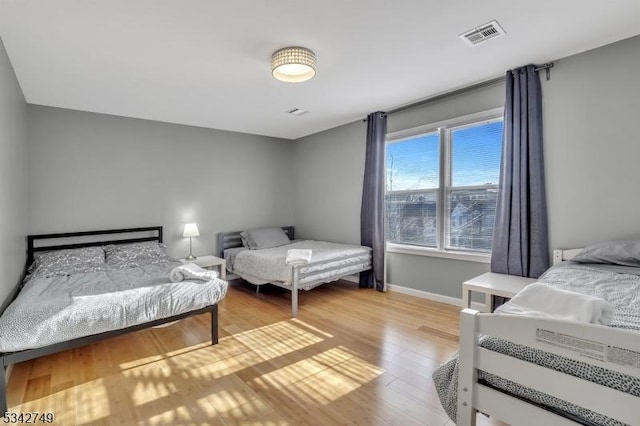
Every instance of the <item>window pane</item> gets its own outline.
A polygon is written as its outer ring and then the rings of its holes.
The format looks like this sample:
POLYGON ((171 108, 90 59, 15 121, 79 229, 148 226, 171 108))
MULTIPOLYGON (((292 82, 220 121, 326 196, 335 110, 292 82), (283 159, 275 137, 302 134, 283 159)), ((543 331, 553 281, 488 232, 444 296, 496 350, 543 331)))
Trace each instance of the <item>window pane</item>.
POLYGON ((439 132, 418 136, 398 142, 394 142, 386 144, 386 191, 430 189, 439 187, 439 132))
POLYGON ((392 242, 433 247, 437 247, 437 191, 407 191, 386 194, 385 199, 386 225, 386 232, 387 240, 392 242))
POLYGON ((502 135, 503 121, 497 121, 464 128, 455 129, 451 131, 451 186, 470 186, 475 185, 498 184, 502 143, 502 135))
POLYGON ((491 252, 492 239, 496 210, 497 188, 487 188, 485 189, 463 190, 450 190, 448 199, 450 208, 449 215, 449 241, 448 248, 463 250, 470 250, 486 252, 491 252))

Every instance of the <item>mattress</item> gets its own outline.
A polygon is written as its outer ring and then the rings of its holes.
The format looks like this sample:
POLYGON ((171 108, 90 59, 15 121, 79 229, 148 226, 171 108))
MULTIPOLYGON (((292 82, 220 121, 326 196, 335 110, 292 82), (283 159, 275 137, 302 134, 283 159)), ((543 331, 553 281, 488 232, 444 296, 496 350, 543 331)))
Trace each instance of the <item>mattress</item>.
POLYGON ((215 304, 226 295, 227 282, 219 279, 209 281, 193 280, 171 283, 169 279, 169 272, 181 262, 166 262, 142 267, 74 274, 64 276, 36 278, 26 281, 19 295, 8 307, 0 318, 0 352, 11 352, 42 347, 86 336, 123 328, 203 308, 215 304))
POLYGON ((242 248, 228 249, 224 251, 228 269, 250 282, 257 285, 269 283, 276 283, 280 285, 291 286, 291 267, 285 263, 288 249, 309 249, 313 252, 309 266, 299 269, 304 273, 310 272, 314 274, 300 280, 300 289, 306 289, 313 283, 324 280, 335 280, 337 276, 345 276, 369 268, 371 264, 371 248, 362 246, 341 244, 310 240, 304 240, 281 246, 267 249, 253 250, 242 248), (318 266, 317 262, 324 262, 318 266))
MULTIPOLYGON (((615 312, 610 327, 638 330, 640 339, 640 275, 640 269, 630 270, 620 273, 610 268, 600 268, 594 265, 583 265, 572 262, 563 262, 562 264, 552 267, 539 278, 539 282, 575 292, 601 297, 610 303, 615 312)), ((493 337, 485 337, 480 338, 480 346, 501 353, 572 375, 576 377, 640 397, 640 380, 620 373, 586 364, 493 337)), ((478 380, 490 386, 562 414, 571 419, 587 425, 623 425, 621 423, 585 408, 561 400, 482 371, 478 371, 478 380)), ((452 420, 456 422, 458 369, 457 354, 436 370, 432 376, 443 407, 452 420)))

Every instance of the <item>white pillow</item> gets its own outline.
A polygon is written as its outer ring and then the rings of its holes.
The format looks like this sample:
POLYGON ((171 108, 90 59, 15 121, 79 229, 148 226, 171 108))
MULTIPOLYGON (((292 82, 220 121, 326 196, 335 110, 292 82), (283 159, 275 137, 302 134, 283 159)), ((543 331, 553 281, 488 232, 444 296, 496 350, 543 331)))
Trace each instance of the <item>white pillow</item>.
POLYGON ((240 232, 241 238, 244 246, 252 250, 270 248, 285 245, 290 243, 290 240, 282 228, 274 227, 269 228, 262 228, 240 232))
POLYGON ((576 262, 583 263, 611 264, 635 267, 640 266, 640 240, 630 240, 628 241, 610 241, 591 245, 586 247, 571 260, 576 262))

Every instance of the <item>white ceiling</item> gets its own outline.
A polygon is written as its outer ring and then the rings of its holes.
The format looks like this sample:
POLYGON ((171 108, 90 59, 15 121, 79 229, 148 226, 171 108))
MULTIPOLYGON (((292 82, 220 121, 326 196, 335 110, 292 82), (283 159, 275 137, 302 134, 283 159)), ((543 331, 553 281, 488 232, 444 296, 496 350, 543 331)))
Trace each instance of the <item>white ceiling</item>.
POLYGON ((294 139, 363 118, 372 111, 387 110, 457 88, 502 75, 507 69, 530 63, 542 63, 640 34, 640 0, 541 0, 525 2, 510 0, 395 0, 245 0, 227 1, 195 0, 0 0, 0 33, 28 103, 294 139), (317 77, 305 83, 283 83, 270 77, 270 54, 287 45, 300 45, 312 49, 318 57, 317 77), (457 35, 496 18, 507 34, 474 47, 467 46, 457 35), (295 107, 310 111, 298 117, 286 113, 295 107))

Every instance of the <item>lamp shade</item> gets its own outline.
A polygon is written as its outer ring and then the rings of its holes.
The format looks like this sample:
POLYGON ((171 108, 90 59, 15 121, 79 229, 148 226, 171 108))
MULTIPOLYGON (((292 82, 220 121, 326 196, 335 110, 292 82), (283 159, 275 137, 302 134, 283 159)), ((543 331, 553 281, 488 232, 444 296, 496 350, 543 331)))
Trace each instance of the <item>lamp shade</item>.
POLYGON ((314 77, 316 73, 316 67, 317 63, 315 54, 310 50, 303 47, 286 47, 276 51, 272 55, 272 63, 271 67, 273 77, 284 82, 302 82, 310 79, 314 77))
POLYGON ((199 235, 199 231, 196 223, 187 223, 184 228, 183 235, 183 237, 187 238, 188 237, 198 237, 199 235))

